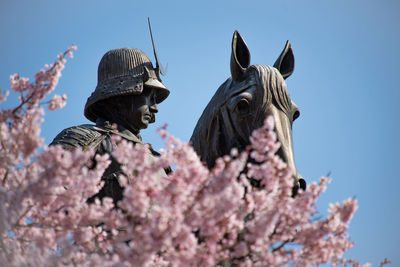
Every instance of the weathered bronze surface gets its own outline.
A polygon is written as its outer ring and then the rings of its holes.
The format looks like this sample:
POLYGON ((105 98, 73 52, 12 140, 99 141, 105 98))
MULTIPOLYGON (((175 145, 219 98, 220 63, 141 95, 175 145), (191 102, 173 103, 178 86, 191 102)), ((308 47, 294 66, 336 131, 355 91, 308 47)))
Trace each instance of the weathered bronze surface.
POLYGON ((191 138, 194 149, 209 168, 213 167, 214 163, 217 158, 230 153, 231 149, 235 147, 242 151, 249 145, 249 137, 254 130, 262 126, 266 116, 273 116, 275 120, 275 131, 281 144, 278 154, 283 160, 295 170, 295 183, 294 187, 295 193, 298 187, 305 189, 306 184, 296 169, 292 145, 292 124, 299 116, 299 109, 290 98, 285 81, 294 71, 294 56, 288 40, 283 51, 276 61, 273 67, 264 65, 250 65, 250 52, 245 42, 239 33, 235 31, 233 37, 230 69, 232 75, 218 89, 206 107, 197 123, 191 138))
MULTIPOLYGON (((77 148, 93 148, 99 154, 107 153, 111 155, 113 148, 110 135, 115 134, 138 145, 143 144, 139 133, 141 129, 147 128, 148 124, 155 122, 155 115, 158 111, 157 105, 168 97, 169 91, 160 79, 158 67, 154 68, 146 54, 138 49, 132 48, 122 48, 108 51, 100 61, 98 69, 98 85, 87 101, 84 112, 85 116, 90 120, 96 123, 96 125, 81 125, 65 129, 56 137, 50 145, 60 145, 69 150, 77 148)), ((89 203, 96 198, 110 197, 116 202, 122 199, 123 188, 119 184, 118 179, 121 169, 117 161, 111 157, 112 162, 105 172, 102 178, 106 183, 99 193, 89 199, 89 203)), ((149 156, 153 157, 159 154, 150 148, 149 156)), ((160 170, 160 176, 166 176, 165 170, 160 170)))

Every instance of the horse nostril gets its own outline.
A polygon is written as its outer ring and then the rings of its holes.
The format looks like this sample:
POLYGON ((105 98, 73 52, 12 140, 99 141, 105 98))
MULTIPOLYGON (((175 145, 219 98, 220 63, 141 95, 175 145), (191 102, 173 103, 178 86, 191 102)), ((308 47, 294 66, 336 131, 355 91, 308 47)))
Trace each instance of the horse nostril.
POLYGON ((304 192, 306 189, 306 183, 304 179, 303 178, 295 177, 294 175, 294 184, 292 190, 292 197, 295 197, 297 194, 299 189, 302 189, 304 192))
POLYGON ((298 181, 301 189, 303 189, 305 191, 307 186, 306 185, 306 181, 302 178, 301 177, 298 181))

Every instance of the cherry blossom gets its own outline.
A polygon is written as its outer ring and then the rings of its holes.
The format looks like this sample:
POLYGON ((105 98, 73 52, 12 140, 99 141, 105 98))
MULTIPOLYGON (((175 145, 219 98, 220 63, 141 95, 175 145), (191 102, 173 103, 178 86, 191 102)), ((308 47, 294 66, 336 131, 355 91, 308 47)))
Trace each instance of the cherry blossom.
MULTIPOLYGON (((21 94, 16 108, 0 110, 0 242, 0 265, 9 266, 232 266, 310 266, 326 263, 359 266, 358 261, 343 258, 343 254, 355 244, 349 240, 348 225, 357 208, 357 200, 351 198, 339 203, 331 204, 327 218, 315 218, 316 201, 326 188, 329 178, 323 178, 309 185, 306 191, 300 190, 296 197, 292 196, 292 170, 275 154, 280 146, 274 131, 274 121, 272 117, 267 118, 263 127, 253 132, 250 147, 245 151, 240 153, 234 148, 230 155, 217 159, 214 169, 210 170, 202 163, 190 144, 182 142, 172 136, 163 128, 158 131, 166 143, 166 149, 161 151, 161 156, 155 159, 151 155, 148 145, 134 144, 118 137, 113 137, 114 150, 112 155, 95 155, 93 150, 82 150, 66 151, 60 146, 46 147, 39 134, 44 112, 42 105, 47 103, 50 111, 60 108, 65 105, 66 96, 56 95, 46 102, 46 98, 56 87, 67 56, 71 57, 75 46, 71 46, 65 53, 59 55, 57 61, 36 73, 34 82, 15 74, 10 77, 11 91, 21 94), (110 162, 111 156, 121 163, 123 173, 118 180, 124 187, 124 197, 116 207, 109 197, 88 204, 87 199, 97 193, 103 185, 101 177, 110 162), (167 175, 161 170, 173 165, 173 172, 167 175), (258 181, 259 186, 252 186, 251 181, 258 181)), ((0 91, 0 101, 6 101, 7 92, 0 91)), ((391 262, 385 259, 380 266, 391 262)))

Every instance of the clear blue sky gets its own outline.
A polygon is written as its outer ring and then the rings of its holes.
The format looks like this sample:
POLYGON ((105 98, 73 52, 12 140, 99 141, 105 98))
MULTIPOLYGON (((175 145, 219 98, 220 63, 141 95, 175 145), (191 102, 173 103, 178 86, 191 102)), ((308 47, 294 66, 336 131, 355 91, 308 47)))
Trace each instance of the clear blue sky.
POLYGON ((156 44, 161 62, 168 65, 168 75, 163 79, 171 91, 170 97, 159 106, 159 113, 155 125, 142 132, 145 140, 160 149, 162 142, 155 132, 156 128, 167 122, 169 132, 187 142, 198 118, 217 88, 229 75, 230 46, 233 30, 238 29, 249 46, 253 64, 273 64, 288 38, 292 43, 296 61, 295 72, 287 81, 291 96, 300 108, 301 116, 294 125, 294 145, 297 167, 309 183, 330 172, 333 180, 318 205, 321 213, 325 215, 329 203, 356 196, 360 206, 350 226, 351 239, 357 243, 347 255, 363 262, 369 261, 375 265, 386 256, 393 260, 393 266, 400 266, 400 213, 398 191, 400 187, 399 167, 400 131, 398 114, 400 95, 398 67, 400 59, 400 1, 377 1, 313 0, 295 1, 288 0, 272 1, 158 1, 37 1, 1 0, 0 5, 0 88, 9 89, 8 75, 17 72, 29 78, 46 63, 50 63, 73 42, 78 46, 74 59, 68 61, 56 93, 68 95, 68 105, 63 109, 46 115, 42 134, 48 144, 63 128, 88 122, 83 115, 83 105, 97 84, 97 64, 107 50, 120 47, 138 47, 153 58, 151 44, 147 27, 147 16, 151 17, 156 44))

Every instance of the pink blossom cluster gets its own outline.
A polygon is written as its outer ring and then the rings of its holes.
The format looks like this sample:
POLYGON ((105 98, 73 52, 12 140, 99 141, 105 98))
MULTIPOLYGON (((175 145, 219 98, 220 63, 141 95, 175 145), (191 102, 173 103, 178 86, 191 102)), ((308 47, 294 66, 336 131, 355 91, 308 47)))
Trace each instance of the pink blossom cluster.
POLYGON ((49 102, 48 105, 48 109, 51 111, 55 111, 53 110, 59 109, 65 106, 66 104, 67 95, 65 93, 63 96, 55 95, 54 96, 49 102))
MULTIPOLYGON (((67 55, 76 47, 71 47, 51 66, 35 75, 35 83, 15 75, 11 76, 11 89, 21 93, 21 104, 13 109, 0 111, 0 227, 0 265, 9 266, 230 266, 234 264, 240 266, 310 266, 329 262, 333 265, 346 265, 359 266, 359 262, 343 258, 343 253, 354 245, 348 239, 348 225, 357 207, 357 201, 353 199, 330 205, 328 218, 314 219, 316 201, 329 182, 329 178, 321 178, 319 183, 312 183, 305 192, 300 190, 296 197, 292 196, 293 179, 291 169, 275 154, 280 145, 275 138, 273 118, 267 118, 263 127, 253 132, 250 147, 242 154, 233 148, 231 154, 218 159, 213 169, 209 170, 199 159, 190 144, 184 143, 169 135, 165 129, 160 129, 161 136, 166 139, 166 147, 158 158, 151 157, 148 145, 136 145, 117 137, 113 137, 114 149, 112 156, 122 164, 123 173, 118 180, 124 187, 124 197, 115 207, 112 200, 108 198, 88 204, 87 199, 102 188, 101 176, 109 163, 108 155, 94 157, 97 164, 93 165, 94 152, 90 150, 65 151, 60 147, 45 147, 39 135, 43 112, 39 104, 54 88, 57 83, 67 55), (173 166, 174 171, 167 176, 162 169, 173 166), (257 180, 260 186, 256 188, 250 184, 250 179, 257 180), (38 153, 38 148, 43 148, 43 152, 38 153)), ((65 103, 65 97, 55 96, 49 103, 50 111, 62 107, 65 103)), ((0 92, 0 101, 5 100, 6 93, 0 92)))

